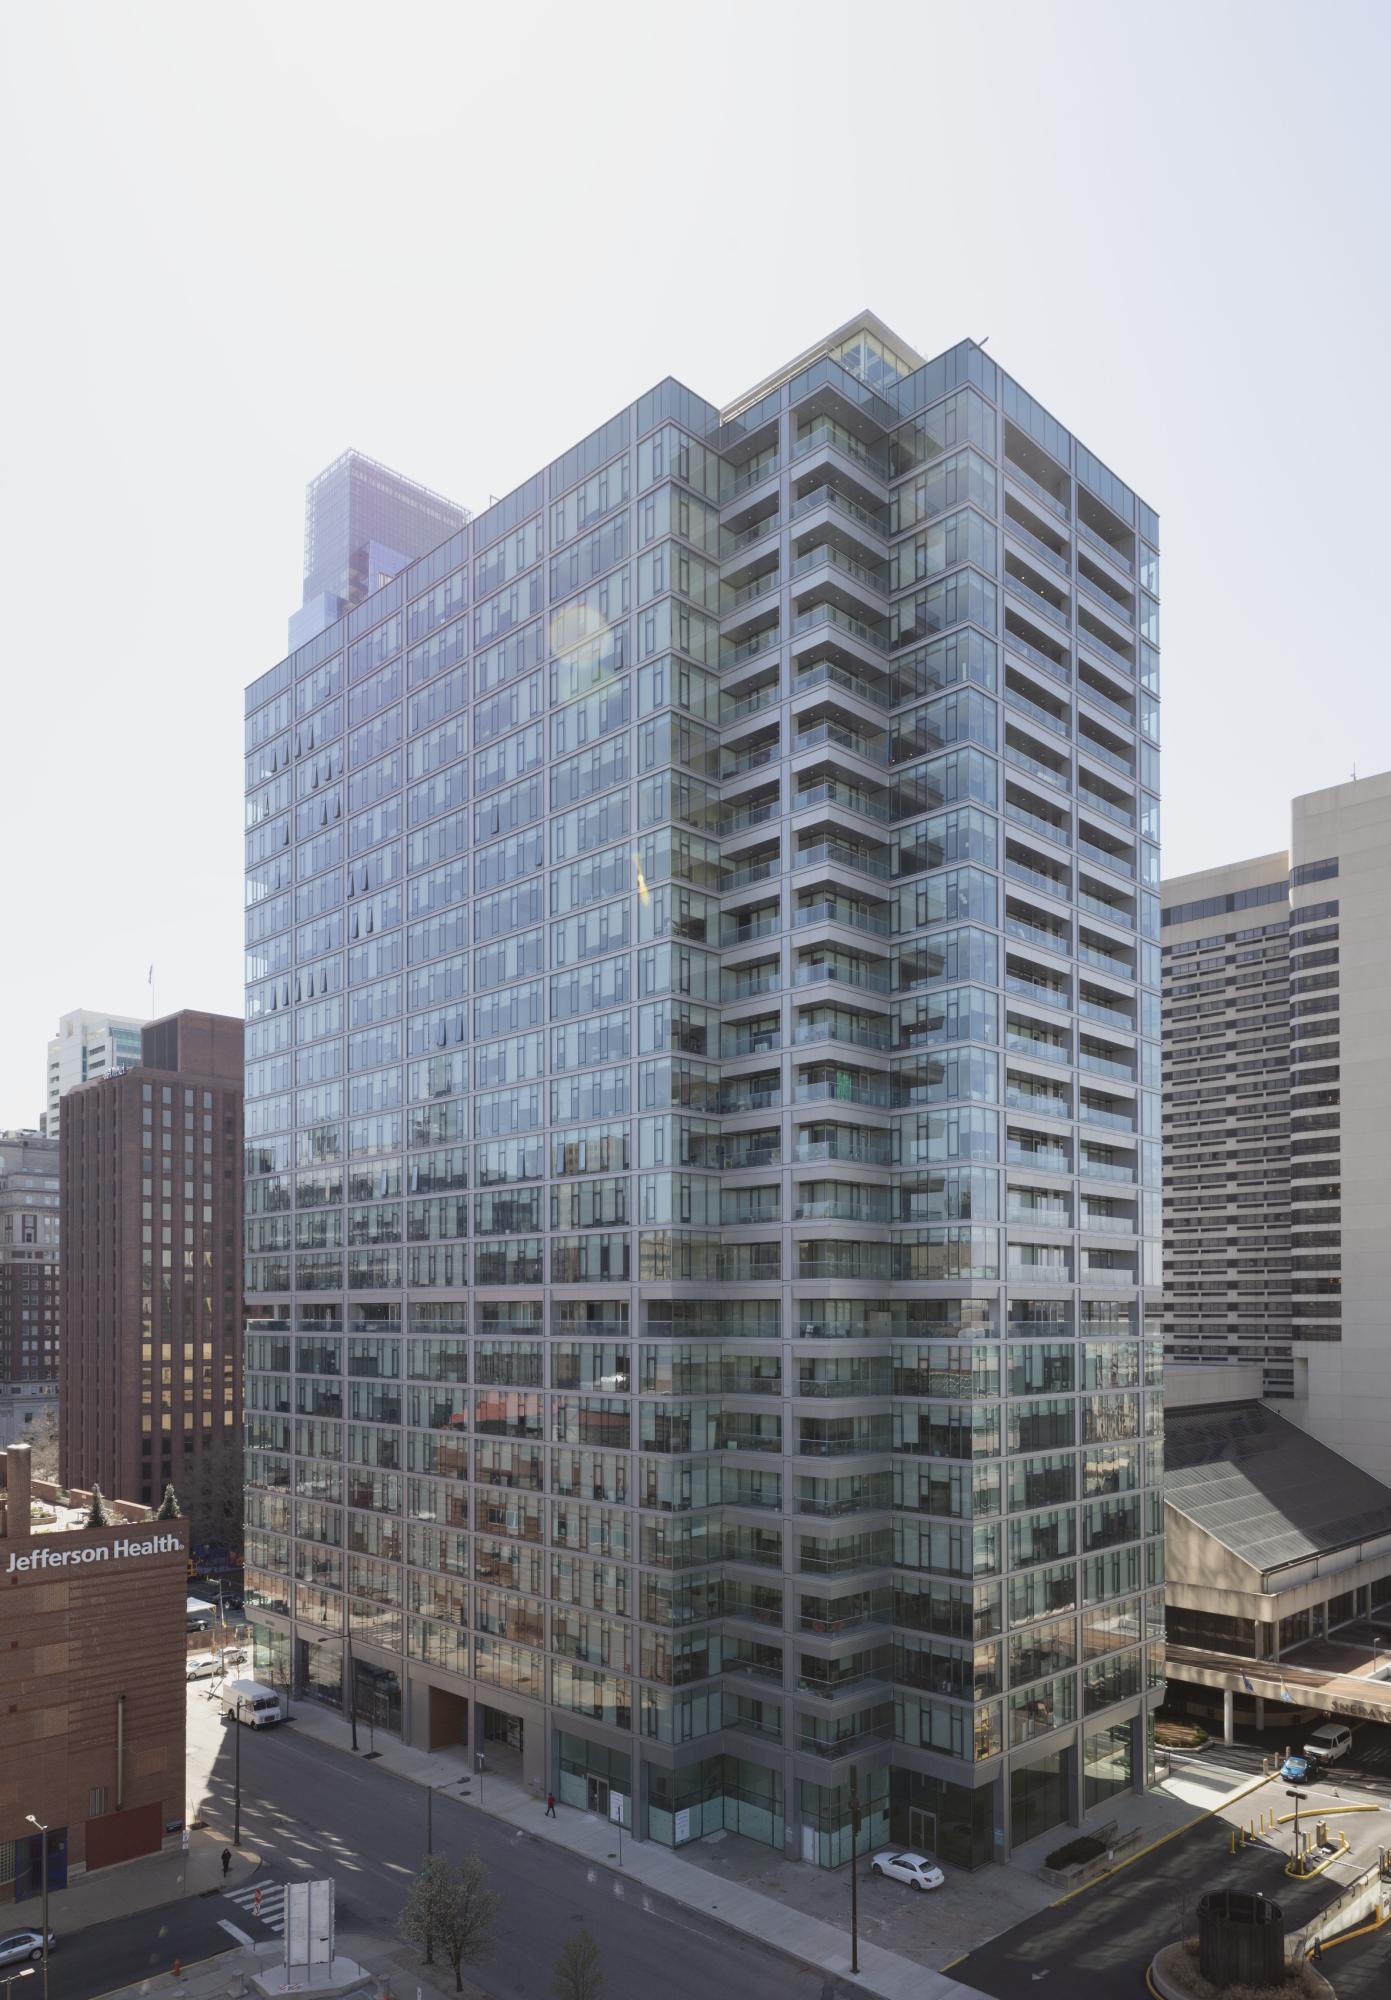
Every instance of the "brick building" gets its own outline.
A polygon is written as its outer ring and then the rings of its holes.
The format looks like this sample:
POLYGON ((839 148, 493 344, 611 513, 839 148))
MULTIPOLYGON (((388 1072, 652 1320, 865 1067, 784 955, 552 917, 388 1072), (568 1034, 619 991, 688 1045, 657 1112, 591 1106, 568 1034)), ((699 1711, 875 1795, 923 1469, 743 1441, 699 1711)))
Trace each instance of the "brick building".
POLYGON ((29 1129, 0 1132, 0 1385, 56 1383, 58 1368, 58 1142, 29 1129))
POLYGON ((150 1521, 143 1506, 112 1502, 113 1526, 88 1528, 83 1494, 60 1506, 53 1485, 32 1481, 29 1447, 13 1444, 3 1456, 5 1483, 0 1495, 0 1798, 0 1905, 38 1897, 42 1886, 41 1835, 29 1824, 29 1814, 49 1829, 49 1887, 62 1888, 71 1874, 158 1850, 184 1820, 186 1520, 150 1521))
POLYGON ((66 1096, 60 1136, 61 1310, 65 1336, 60 1383, 60 1464, 64 1482, 155 1504, 168 1481, 185 1482, 200 1451, 238 1441, 241 1421, 241 1306, 243 1023, 237 1018, 186 1011, 144 1026, 141 1066, 79 1087, 66 1096))

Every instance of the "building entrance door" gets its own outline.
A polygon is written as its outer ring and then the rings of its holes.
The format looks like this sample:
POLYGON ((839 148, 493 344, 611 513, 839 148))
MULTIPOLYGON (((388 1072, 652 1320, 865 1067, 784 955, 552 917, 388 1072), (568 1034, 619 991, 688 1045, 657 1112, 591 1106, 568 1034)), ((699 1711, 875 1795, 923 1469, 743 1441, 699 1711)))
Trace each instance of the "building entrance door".
POLYGON ((609 1814, 609 1784, 606 1779, 590 1775, 588 1779, 588 1810, 607 1821, 609 1814))
POLYGON ((911 1807, 910 1812, 910 1846, 913 1851, 936 1856, 936 1814, 921 1808, 911 1807))

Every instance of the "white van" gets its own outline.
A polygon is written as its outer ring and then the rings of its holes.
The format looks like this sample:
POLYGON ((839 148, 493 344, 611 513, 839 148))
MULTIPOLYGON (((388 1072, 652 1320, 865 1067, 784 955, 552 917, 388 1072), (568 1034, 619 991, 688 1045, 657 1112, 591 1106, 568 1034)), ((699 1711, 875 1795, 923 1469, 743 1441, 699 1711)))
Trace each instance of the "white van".
POLYGON ((224 1716, 239 1720, 249 1726, 260 1728, 279 1723, 282 1718, 282 1706, 279 1696, 274 1689, 249 1679, 238 1679, 225 1683, 220 1694, 220 1703, 224 1716))
POLYGON ((1323 1725, 1313 1732, 1303 1748, 1305 1758, 1313 1765, 1327 1765, 1338 1761, 1346 1755, 1352 1746, 1352 1733, 1346 1725, 1331 1722, 1323 1725))

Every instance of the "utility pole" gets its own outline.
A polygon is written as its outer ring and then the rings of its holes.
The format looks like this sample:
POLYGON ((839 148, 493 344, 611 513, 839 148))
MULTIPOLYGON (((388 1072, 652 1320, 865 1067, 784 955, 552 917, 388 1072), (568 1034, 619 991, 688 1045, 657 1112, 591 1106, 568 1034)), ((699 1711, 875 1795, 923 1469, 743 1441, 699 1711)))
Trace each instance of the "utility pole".
POLYGON ((355 1681, 355 1666, 352 1644, 350 1599, 345 1590, 344 1601, 346 1625, 348 1680, 348 1694, 351 1724, 351 1747, 354 1752, 358 1752, 356 1686, 355 1681))
MULTIPOLYGON (((425 1962, 428 1966, 433 1963, 433 1893, 427 1890, 426 1901, 425 1962)), ((432 1785, 427 1788, 427 1817, 426 1836, 427 1872, 433 1852, 432 1819, 433 1789, 432 1785)))
POLYGON ((240 1712, 243 1698, 238 1695, 233 1720, 235 1735, 234 1755, 235 1761, 235 1801, 234 1846, 240 1846, 240 1818, 241 1810, 240 1759, 241 1725, 240 1712))
POLYGON ((48 2000, 49 1922, 48 1826, 30 1813, 25 1819, 41 1833, 42 1907, 42 1958, 43 2000, 48 2000))
POLYGON ((857 1770, 852 1766, 849 1776, 850 1810, 852 1836, 851 1879, 852 1927, 852 1954, 851 1973, 858 1976, 858 1873, 857 1848, 862 1819, 859 1798, 857 1770))

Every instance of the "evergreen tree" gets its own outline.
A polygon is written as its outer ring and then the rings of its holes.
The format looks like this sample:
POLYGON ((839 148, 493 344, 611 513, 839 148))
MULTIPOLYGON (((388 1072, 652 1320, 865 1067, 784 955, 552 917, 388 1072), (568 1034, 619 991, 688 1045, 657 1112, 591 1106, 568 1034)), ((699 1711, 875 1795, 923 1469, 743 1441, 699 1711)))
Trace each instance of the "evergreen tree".
POLYGON ((154 1518, 160 1520, 172 1520, 180 1518, 180 1508, 173 1484, 167 1482, 161 1504, 154 1518))
POLYGON ((91 1528, 106 1527, 112 1525, 112 1518, 99 1486, 94 1486, 92 1490, 89 1510, 86 1525, 91 1528))

